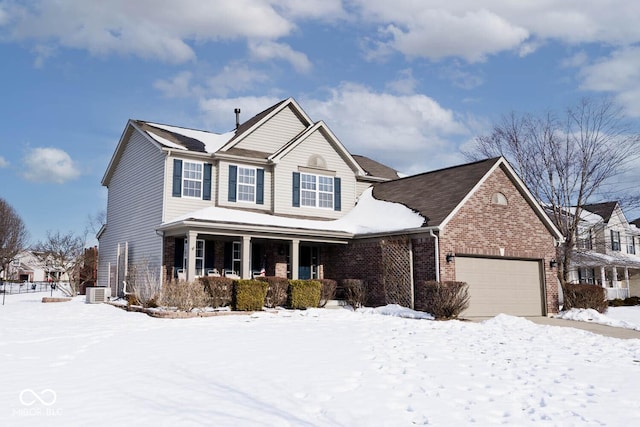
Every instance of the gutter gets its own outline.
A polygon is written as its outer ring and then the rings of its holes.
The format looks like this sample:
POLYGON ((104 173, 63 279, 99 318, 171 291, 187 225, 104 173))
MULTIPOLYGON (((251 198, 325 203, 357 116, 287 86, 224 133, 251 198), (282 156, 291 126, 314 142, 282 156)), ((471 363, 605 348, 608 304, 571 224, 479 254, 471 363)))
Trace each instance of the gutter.
MULTIPOLYGON (((434 242, 435 262, 435 266, 436 282, 440 283, 440 276, 439 255, 439 239, 437 235, 433 233, 434 229, 429 229, 429 232, 430 236, 434 238, 434 242)), ((439 230, 438 228, 434 228, 437 230, 439 230)))

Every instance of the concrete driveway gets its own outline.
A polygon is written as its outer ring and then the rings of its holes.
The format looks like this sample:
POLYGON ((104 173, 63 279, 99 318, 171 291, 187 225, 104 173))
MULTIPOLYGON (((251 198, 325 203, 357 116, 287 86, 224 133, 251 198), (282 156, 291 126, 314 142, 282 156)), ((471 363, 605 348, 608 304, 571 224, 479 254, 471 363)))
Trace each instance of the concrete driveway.
POLYGON ((537 324, 555 326, 576 328, 592 332, 598 334, 611 337, 625 339, 640 339, 640 331, 636 330, 622 328, 603 325, 594 323, 561 319, 539 316, 541 317, 527 317, 525 318, 537 324))

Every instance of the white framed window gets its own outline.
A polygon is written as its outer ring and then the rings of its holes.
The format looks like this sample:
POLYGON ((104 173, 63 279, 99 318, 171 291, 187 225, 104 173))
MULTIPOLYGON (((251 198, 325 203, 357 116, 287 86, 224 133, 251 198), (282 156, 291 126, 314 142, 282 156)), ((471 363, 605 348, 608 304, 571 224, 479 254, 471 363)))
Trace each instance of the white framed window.
POLYGON ((182 196, 185 197, 202 198, 203 171, 203 164, 201 163, 183 161, 182 186, 182 196))
POLYGON ((334 178, 326 176, 301 173, 300 176, 300 202, 301 206, 333 209, 334 205, 334 178))
POLYGON ((634 236, 627 236, 627 253, 631 254, 635 254, 635 240, 634 236))
POLYGON ((618 231, 611 230, 611 249, 614 251, 620 251, 621 247, 620 232, 618 231))
POLYGON ((242 255, 242 242, 238 241, 234 241, 232 247, 232 268, 235 274, 240 274, 241 270, 242 255))
POLYGON ((238 167, 237 172, 237 200, 247 202, 255 202, 256 190, 256 169, 254 168, 238 167))

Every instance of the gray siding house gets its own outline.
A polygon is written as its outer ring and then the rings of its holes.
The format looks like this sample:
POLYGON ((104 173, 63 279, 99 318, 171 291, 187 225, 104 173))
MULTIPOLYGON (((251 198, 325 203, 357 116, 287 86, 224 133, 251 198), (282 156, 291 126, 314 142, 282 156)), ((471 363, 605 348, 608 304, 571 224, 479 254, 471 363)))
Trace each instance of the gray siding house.
POLYGON ((462 280, 469 283, 472 299, 467 315, 517 314, 538 316, 558 311, 558 290, 552 261, 555 257, 555 245, 563 237, 505 159, 495 158, 402 178, 394 170, 369 158, 351 154, 323 121, 313 122, 296 101, 291 98, 279 102, 241 124, 237 116, 234 131, 221 134, 137 120, 128 121, 101 183, 108 188, 107 222, 99 233, 99 257, 98 286, 111 286, 112 295, 123 295, 123 283, 144 266, 162 281, 191 280, 207 275, 249 278, 260 274, 298 279, 361 279, 367 281, 368 305, 395 303, 420 309, 426 280, 462 280), (523 276, 514 281, 514 272, 523 276))

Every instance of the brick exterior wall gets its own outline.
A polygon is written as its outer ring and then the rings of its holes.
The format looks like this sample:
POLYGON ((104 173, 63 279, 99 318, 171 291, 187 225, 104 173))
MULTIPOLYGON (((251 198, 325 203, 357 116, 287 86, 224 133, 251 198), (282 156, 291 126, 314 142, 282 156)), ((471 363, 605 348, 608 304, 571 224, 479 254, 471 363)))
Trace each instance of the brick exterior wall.
POLYGON ((470 198, 449 223, 439 237, 440 251, 441 280, 455 280, 455 261, 447 264, 445 258, 447 253, 504 257, 511 258, 543 260, 547 309, 548 313, 558 313, 558 287, 555 269, 549 269, 549 263, 556 255, 553 237, 502 169, 498 168, 470 198), (507 206, 491 204, 492 195, 498 191, 506 196, 508 202, 507 206))

